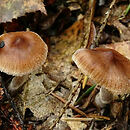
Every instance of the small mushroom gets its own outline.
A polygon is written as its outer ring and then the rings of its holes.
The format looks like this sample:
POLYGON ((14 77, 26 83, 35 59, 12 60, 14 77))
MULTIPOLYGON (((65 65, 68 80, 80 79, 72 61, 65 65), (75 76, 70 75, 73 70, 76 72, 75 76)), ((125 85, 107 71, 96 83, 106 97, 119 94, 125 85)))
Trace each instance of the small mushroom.
POLYGON ((118 52, 112 49, 102 48, 95 48, 95 49, 88 50, 90 49, 80 49, 75 52, 72 58, 73 60, 81 71, 86 75, 87 75, 97 83, 97 84, 101 86, 100 92, 96 95, 95 102, 97 106, 102 107, 111 102, 113 98, 118 97, 118 95, 122 95, 129 94, 130 92, 130 60, 125 57, 118 52))
POLYGON ((18 76, 22 76, 23 75, 28 74, 39 67, 40 66, 45 62, 47 55, 47 46, 45 43, 38 34, 35 33, 30 31, 24 32, 24 31, 22 32, 14 32, 6 33, 0 36, 0 42, 4 42, 5 44, 6 45, 2 48, 0 48, 0 71, 4 72, 10 75, 18 76))
MULTIPOLYGON (((32 72, 37 69, 42 65, 43 65, 46 59, 48 50, 47 46, 45 43, 38 34, 35 33, 30 31, 22 31, 20 32, 14 32, 6 33, 0 36, 0 71, 6 73, 10 75, 17 76, 21 76, 30 74, 32 72)), ((20 80, 22 80, 22 77, 20 77, 20 80)), ((23 78, 23 82, 25 79, 27 78, 23 78)), ((17 82, 16 80, 15 82, 17 82)), ((18 80, 18 77, 17 78, 18 80)))

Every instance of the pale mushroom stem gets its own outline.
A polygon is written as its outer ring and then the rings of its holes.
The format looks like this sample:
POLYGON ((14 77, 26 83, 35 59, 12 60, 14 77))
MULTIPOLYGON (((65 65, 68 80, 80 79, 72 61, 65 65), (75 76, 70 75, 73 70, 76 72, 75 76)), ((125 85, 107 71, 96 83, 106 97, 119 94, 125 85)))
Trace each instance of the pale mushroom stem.
POLYGON ((96 96, 95 98, 95 102, 96 106, 100 107, 101 108, 105 107, 107 103, 108 105, 113 99, 113 94, 103 87, 101 87, 99 92, 96 96))
POLYGON ((8 87, 8 91, 9 90, 11 94, 15 92, 17 90, 22 87, 24 83, 28 80, 29 76, 30 75, 23 75, 25 76, 20 76, 22 77, 18 76, 14 77, 8 87))

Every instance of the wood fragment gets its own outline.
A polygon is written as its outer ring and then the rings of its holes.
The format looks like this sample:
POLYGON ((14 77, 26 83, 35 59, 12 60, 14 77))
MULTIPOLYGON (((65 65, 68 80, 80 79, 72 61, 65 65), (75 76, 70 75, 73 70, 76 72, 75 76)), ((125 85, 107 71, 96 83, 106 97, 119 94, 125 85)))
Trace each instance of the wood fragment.
POLYGON ((62 120, 67 121, 90 121, 94 119, 92 118, 62 118, 62 120))
MULTIPOLYGON (((61 110, 60 114, 59 115, 55 121, 51 127, 50 125, 50 129, 53 130, 53 129, 59 121, 64 113, 71 102, 71 101, 73 98, 75 94, 75 93, 79 87, 81 87, 80 83, 76 86, 75 86, 72 92, 69 97, 67 102, 66 102, 64 106, 61 110)), ((79 82, 81 79, 80 77, 79 82)))
POLYGON ((84 46, 85 49, 86 47, 87 49, 89 40, 91 29, 91 27, 93 23, 92 22, 93 17, 95 9, 95 6, 96 0, 89 0, 89 9, 86 13, 84 19, 84 39, 82 43, 84 46))
MULTIPOLYGON (((98 118, 98 115, 97 118, 90 117, 84 118, 72 118, 74 117, 70 118, 72 117, 66 118, 62 118, 62 120, 69 121, 90 121, 94 119, 94 120, 101 121, 104 119, 102 118, 98 118)), ((106 118, 105 117, 105 119, 106 119, 106 118)))
POLYGON ((113 0, 110 5, 109 9, 106 13, 106 17, 105 17, 101 26, 97 35, 95 39, 95 43, 94 41, 95 46, 98 46, 99 38, 100 40, 101 34, 102 32, 105 27, 109 17, 112 9, 116 1, 117 0, 113 0))
MULTIPOLYGON (((105 116, 102 116, 94 114, 90 114, 88 115, 84 113, 84 112, 70 104, 69 103, 69 107, 75 111, 83 116, 87 117, 88 118, 101 119, 110 120, 110 118, 105 116)), ((61 101, 66 104, 67 101, 61 97, 60 97, 54 93, 51 93, 51 95, 52 95, 61 101)))
POLYGON ((87 102, 85 102, 84 106, 83 104, 83 108, 87 108, 89 104, 90 104, 92 100, 95 96, 95 95, 97 92, 97 90, 99 86, 97 84, 96 86, 89 96, 87 100, 87 102))
MULTIPOLYGON (((70 104, 69 103, 69 107, 74 110, 78 113, 83 116, 86 116, 87 118, 87 116, 84 112, 70 104)), ((52 95, 64 103, 66 103, 66 100, 60 97, 54 93, 51 93, 51 95, 52 95)))

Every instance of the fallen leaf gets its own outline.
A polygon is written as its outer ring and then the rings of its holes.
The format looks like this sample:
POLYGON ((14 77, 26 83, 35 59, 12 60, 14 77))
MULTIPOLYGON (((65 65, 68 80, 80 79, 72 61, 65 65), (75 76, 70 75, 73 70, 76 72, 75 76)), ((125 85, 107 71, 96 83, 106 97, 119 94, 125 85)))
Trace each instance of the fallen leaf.
POLYGON ((120 34, 121 41, 125 41, 129 40, 130 42, 130 36, 129 38, 130 34, 130 28, 127 27, 121 23, 117 20, 118 21, 114 21, 113 24, 115 27, 119 30, 120 34))
POLYGON ((110 107, 111 113, 115 119, 117 116, 120 117, 122 113, 123 104, 120 102, 114 102, 110 104, 111 109, 110 107))
POLYGON ((53 86, 57 85, 57 83, 53 81, 52 81, 44 74, 37 75, 33 74, 32 73, 29 77, 30 79, 24 86, 24 90, 22 95, 23 105, 24 103, 23 109, 24 107, 23 115, 25 111, 28 107, 31 110, 36 118, 40 119, 45 116, 50 114, 51 113, 57 113, 55 112, 61 110, 59 109, 58 109, 62 103, 59 103, 58 100, 55 99, 51 96, 46 93, 48 93, 50 91, 53 86), (46 87, 46 83, 47 81, 47 85, 46 87), (45 95, 47 94, 47 96, 45 95))
POLYGON ((43 20, 41 24, 40 22, 40 26, 42 30, 46 30, 50 28, 52 25, 53 27, 53 23, 56 28, 57 25, 59 29, 61 27, 59 26, 63 26, 66 22, 65 19, 68 19, 70 16, 70 10, 67 8, 62 8, 64 9, 59 9, 57 13, 55 12, 51 14, 48 14, 48 16, 46 16, 44 22, 43 20), (59 20, 60 22, 61 23, 58 22, 59 20), (64 24, 62 25, 60 24, 64 24))
POLYGON ((12 20, 12 19, 16 19, 21 16, 23 16, 27 13, 34 12, 39 10, 45 14, 46 14, 46 10, 42 1, 43 0, 10 0, 12 1, 8 0, 0 0, 0 23, 9 22, 13 21, 12 20))
POLYGON ((19 24, 19 22, 15 20, 11 21, 13 22, 8 22, 3 24, 3 25, 5 32, 12 32, 19 31, 24 29, 24 26, 19 24))
POLYGON ((90 47, 94 41, 96 36, 96 30, 95 26, 93 22, 91 22, 91 24, 89 36, 88 43, 86 47, 86 48, 90 48, 90 47))
POLYGON ((67 121, 67 123, 71 129, 72 130, 82 130, 86 128, 88 126, 86 124, 81 122, 82 121, 67 121))
MULTIPOLYGON (((112 8, 111 13, 108 20, 107 24, 109 25, 113 25, 113 21, 120 19, 119 18, 127 7, 127 4, 120 4, 120 6, 117 6, 115 3, 114 8, 112 8)), ((105 17, 107 12, 109 8, 108 6, 105 6, 101 8, 101 11, 100 9, 96 11, 99 12, 100 12, 95 18, 94 16, 94 21, 99 23, 102 24, 104 19, 103 17, 105 17)))
POLYGON ((130 59, 130 41, 122 41, 124 42, 119 42, 111 44, 108 44, 100 46, 101 47, 103 47, 113 49, 117 51, 129 59, 130 59))
MULTIPOLYGON (((50 130, 50 127, 53 123, 57 117, 54 115, 53 115, 49 116, 49 118, 41 125, 36 127, 36 130, 50 130)), ((53 130, 71 130, 69 126, 68 126, 66 122, 60 121, 59 122, 53 130)))

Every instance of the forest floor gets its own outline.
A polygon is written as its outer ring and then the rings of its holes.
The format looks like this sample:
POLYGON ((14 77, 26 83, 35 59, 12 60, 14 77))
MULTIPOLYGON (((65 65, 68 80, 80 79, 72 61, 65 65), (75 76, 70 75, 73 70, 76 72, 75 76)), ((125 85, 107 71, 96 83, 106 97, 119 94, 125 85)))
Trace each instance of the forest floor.
MULTIPOLYGON (((24 129, 31 130, 52 130, 50 129, 59 130, 130 130, 130 98, 129 93, 122 97, 112 101, 111 103, 106 105, 104 108, 100 108, 95 105, 94 100, 96 95, 99 91, 100 87, 93 79, 88 78, 84 80, 85 76, 77 66, 72 59, 74 52, 80 48, 92 49, 97 47, 114 49, 130 60, 130 7, 129 0, 98 0, 100 1, 92 0, 44 0, 44 3, 39 0, 17 0, 13 0, 13 3, 0 0, 0 33, 1 35, 6 33, 20 31, 32 31, 38 34, 44 40, 48 47, 48 55, 45 63, 37 70, 28 75, 28 79, 21 85, 19 90, 13 93, 9 92, 8 87, 13 77, 4 73, 0 73, 2 78, 0 90, 0 130, 20 130, 24 129)), ((128 73, 130 71, 129 67, 128 73)))

